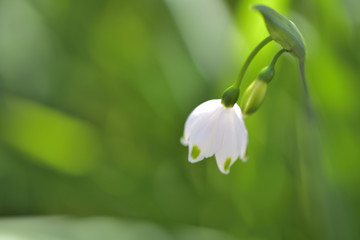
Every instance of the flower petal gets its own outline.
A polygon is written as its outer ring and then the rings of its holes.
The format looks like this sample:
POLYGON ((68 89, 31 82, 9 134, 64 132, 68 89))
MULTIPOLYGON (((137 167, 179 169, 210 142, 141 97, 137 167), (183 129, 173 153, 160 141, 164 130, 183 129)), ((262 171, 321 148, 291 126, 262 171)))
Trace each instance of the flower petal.
POLYGON ((246 128, 243 119, 241 115, 241 111, 237 104, 232 108, 226 109, 226 112, 223 113, 224 118, 222 119, 222 123, 218 123, 221 124, 223 129, 223 134, 218 136, 218 144, 219 148, 216 150, 215 155, 218 167, 221 172, 225 174, 229 174, 229 170, 232 165, 239 157, 243 159, 245 155, 248 141, 248 137, 246 128))
POLYGON ((238 141, 235 129, 235 120, 234 113, 232 108, 228 108, 224 111, 221 125, 223 129, 222 136, 220 135, 218 136, 219 140, 222 139, 218 146, 219 147, 215 153, 217 164, 220 171, 225 174, 228 174, 230 166, 237 160, 238 156, 237 141, 238 141))
POLYGON ((235 120, 234 118, 235 125, 234 123, 237 140, 237 145, 239 156, 245 163, 246 159, 246 153, 248 142, 248 135, 247 131, 242 115, 240 107, 236 104, 235 104, 233 108, 234 110, 235 116, 234 114, 235 120))
POLYGON ((209 157, 213 155, 214 155, 216 147, 215 145, 216 143, 215 138, 216 140, 217 130, 218 120, 222 115, 223 109, 225 109, 224 106, 223 108, 219 108, 210 115, 206 120, 207 121, 203 121, 203 124, 196 129, 194 129, 189 138, 190 147, 189 150, 190 152, 191 146, 197 145, 201 151, 201 159, 195 159, 189 155, 189 160, 190 162, 194 162, 202 160, 203 157, 209 157))
POLYGON ((204 159, 204 157, 202 149, 197 145, 189 145, 189 148, 188 161, 192 163, 195 163, 204 159))
POLYGON ((202 125, 204 120, 205 120, 217 109, 221 106, 221 100, 219 99, 213 99, 215 100, 210 100, 205 102, 201 104, 192 111, 187 119, 185 123, 185 127, 184 134, 182 141, 181 141, 183 145, 188 145, 189 143, 189 138, 191 134, 191 132, 195 129, 200 125, 202 125))

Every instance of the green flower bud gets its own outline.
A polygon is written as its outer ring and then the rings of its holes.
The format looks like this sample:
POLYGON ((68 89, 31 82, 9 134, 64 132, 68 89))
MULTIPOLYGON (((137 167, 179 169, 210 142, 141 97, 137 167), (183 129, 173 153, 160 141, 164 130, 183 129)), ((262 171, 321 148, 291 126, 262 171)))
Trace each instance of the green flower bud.
POLYGON ((261 5, 257 5, 253 7, 260 12, 264 18, 266 25, 272 39, 277 42, 285 49, 289 52, 296 56, 300 61, 304 61, 306 52, 304 43, 303 38, 300 32, 293 22, 288 19, 274 10, 268 7, 261 5))
POLYGON ((255 79, 257 80, 253 81, 245 91, 240 104, 240 107, 242 111, 244 118, 248 117, 250 115, 256 111, 259 108, 263 101, 265 96, 268 84, 267 82, 260 79, 255 79))
POLYGON ((233 106, 237 101, 239 97, 239 89, 233 86, 230 87, 224 91, 221 102, 225 107, 229 108, 233 107, 233 106))

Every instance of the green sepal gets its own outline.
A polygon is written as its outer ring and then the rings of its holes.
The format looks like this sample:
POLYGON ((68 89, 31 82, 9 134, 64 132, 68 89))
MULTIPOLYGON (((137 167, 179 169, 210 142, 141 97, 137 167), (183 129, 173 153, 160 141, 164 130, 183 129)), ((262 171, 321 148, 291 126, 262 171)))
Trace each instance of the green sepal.
POLYGON ((261 105, 263 101, 266 94, 268 84, 267 82, 260 79, 255 79, 257 80, 253 81, 245 91, 243 96, 241 100, 240 107, 242 111, 244 118, 245 118, 254 113, 261 105))
POLYGON ((262 69, 257 78, 258 79, 268 83, 273 79, 275 73, 274 66, 270 65, 271 66, 268 66, 262 69))
POLYGON ((261 5, 257 5, 253 8, 257 10, 262 14, 263 18, 264 16, 265 23, 272 39, 280 44, 282 47, 295 56, 302 62, 305 58, 306 52, 303 38, 300 32, 294 23, 285 17, 274 10, 268 7, 261 5))
POLYGON ((237 101, 239 97, 239 93, 240 93, 239 89, 233 86, 231 86, 224 91, 221 102, 225 107, 229 108, 233 107, 233 106, 237 101))

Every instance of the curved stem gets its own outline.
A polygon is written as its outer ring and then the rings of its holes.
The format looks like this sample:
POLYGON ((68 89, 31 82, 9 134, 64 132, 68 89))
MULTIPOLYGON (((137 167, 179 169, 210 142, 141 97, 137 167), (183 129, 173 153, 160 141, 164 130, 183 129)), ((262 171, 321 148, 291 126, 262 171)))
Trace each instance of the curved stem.
POLYGON ((279 57, 285 52, 288 52, 284 49, 281 49, 274 57, 270 65, 271 66, 275 67, 275 65, 279 57))
POLYGON ((265 38, 250 54, 246 60, 240 71, 239 75, 234 85, 237 88, 239 88, 246 71, 251 62, 258 52, 267 44, 272 41, 272 39, 269 35, 269 37, 265 38))

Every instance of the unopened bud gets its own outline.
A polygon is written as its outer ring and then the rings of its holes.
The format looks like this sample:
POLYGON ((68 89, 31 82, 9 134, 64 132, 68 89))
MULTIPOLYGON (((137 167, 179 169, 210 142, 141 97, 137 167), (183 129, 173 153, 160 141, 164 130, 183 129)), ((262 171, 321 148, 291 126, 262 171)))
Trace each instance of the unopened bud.
POLYGON ((241 101, 240 107, 242 111, 244 118, 245 118, 254 113, 261 105, 263 101, 266 94, 268 83, 265 81, 258 79, 254 80, 245 91, 241 101))
POLYGON ((268 7, 261 5, 257 5, 253 7, 262 14, 268 30, 272 39, 280 44, 286 50, 294 55, 302 62, 305 58, 305 46, 302 35, 294 23, 285 17, 274 10, 268 7))

